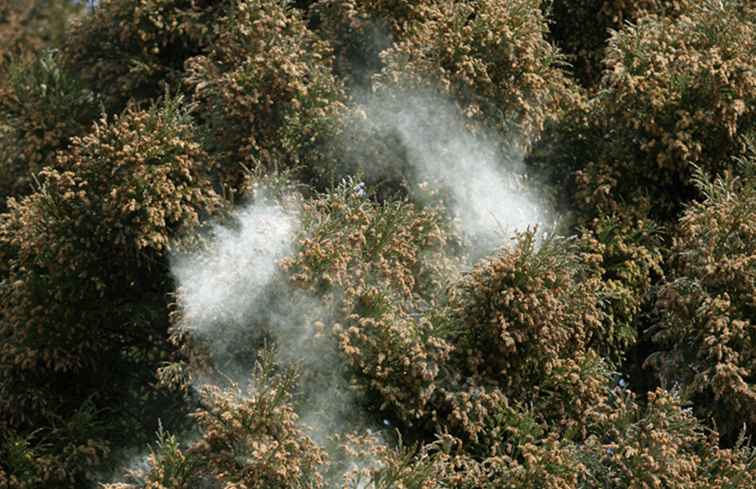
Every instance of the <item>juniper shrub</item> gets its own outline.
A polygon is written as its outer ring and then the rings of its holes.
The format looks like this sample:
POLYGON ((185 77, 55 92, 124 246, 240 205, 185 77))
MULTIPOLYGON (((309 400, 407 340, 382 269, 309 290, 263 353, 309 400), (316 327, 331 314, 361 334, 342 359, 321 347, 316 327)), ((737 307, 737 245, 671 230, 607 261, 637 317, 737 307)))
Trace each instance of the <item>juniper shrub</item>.
POLYGON ((591 345, 617 366, 622 365, 628 351, 642 335, 642 318, 645 311, 650 308, 653 301, 653 287, 664 277, 662 236, 658 226, 650 219, 640 219, 631 223, 625 217, 604 215, 595 219, 583 228, 580 245, 584 252, 594 254, 601 277, 599 288, 599 304, 604 314, 600 339, 591 345))
MULTIPOLYGON (((206 177, 207 156, 194 140, 194 127, 186 109, 177 98, 146 110, 131 108, 118 117, 100 120, 88 135, 72 139, 70 149, 58 156, 57 167, 41 171, 39 190, 21 200, 9 199, 9 208, 0 221, 0 292, 2 307, 0 314, 0 365, 0 406, 3 427, 20 430, 18 436, 38 441, 36 428, 45 431, 75 418, 77 410, 88 399, 92 401, 97 420, 110 415, 109 436, 121 437, 117 426, 138 430, 151 419, 145 411, 135 428, 127 410, 115 413, 108 407, 132 396, 138 399, 131 409, 142 410, 141 401, 156 397, 147 380, 168 350, 166 295, 172 288, 165 258, 171 237, 196 224, 200 214, 211 211, 218 201, 206 177)), ((68 469, 63 465, 56 468, 57 478, 80 477, 85 465, 68 469)), ((60 450, 75 450, 75 444, 60 450)))
POLYGON ((704 1, 695 4, 678 17, 649 16, 615 33, 610 40, 606 56, 606 71, 596 100, 590 109, 588 124, 597 126, 587 133, 599 136, 588 143, 595 145, 594 154, 577 172, 576 204, 590 212, 623 212, 627 209, 648 209, 651 217, 666 223, 673 222, 683 205, 697 194, 691 183, 692 163, 702 166, 711 173, 718 173, 730 166, 732 157, 744 154, 745 148, 740 138, 753 128, 756 79, 750 69, 755 47, 753 33, 756 22, 754 10, 748 3, 704 1))
POLYGON ((310 22, 316 25, 315 31, 334 46, 335 70, 348 84, 362 88, 369 87, 371 77, 382 68, 380 52, 391 47, 392 43, 402 39, 411 24, 422 20, 419 5, 429 3, 424 1, 390 0, 375 1, 353 0, 343 1, 321 0, 313 3, 309 10, 310 22))
POLYGON ((72 2, 65 0, 13 0, 0 4, 0 65, 4 65, 12 59, 24 59, 45 48, 58 45, 65 36, 69 22, 79 14, 82 6, 76 2, 72 2))
POLYGON ((68 147, 70 137, 83 135, 99 114, 101 107, 98 96, 82 84, 76 75, 67 71, 61 64, 59 51, 44 51, 33 60, 20 60, 9 65, 6 90, 0 102, 0 127, 7 128, 0 133, 0 164, 3 171, 0 180, 0 206, 4 206, 7 197, 25 195, 32 191, 34 178, 45 166, 55 166, 55 153, 68 147))
POLYGON ((205 52, 212 38, 212 26, 230 1, 187 0, 99 0, 89 14, 81 16, 73 29, 68 32, 63 44, 64 62, 65 69, 79 74, 88 88, 103 96, 107 113, 119 113, 130 100, 141 101, 158 98, 164 94, 167 86, 175 92, 184 76, 184 63, 189 58, 205 52))
POLYGON ((558 116, 564 105, 577 95, 572 84, 562 70, 563 56, 544 37, 547 30, 546 20, 538 8, 540 2, 533 0, 502 1, 498 0, 485 0, 478 2, 431 2, 419 5, 417 14, 422 20, 409 25, 405 36, 381 54, 385 67, 375 80, 378 87, 425 88, 439 88, 457 102, 465 115, 472 120, 497 130, 504 140, 523 139, 526 143, 539 134, 545 122, 558 116))
POLYGON ((660 321, 653 329, 653 337, 660 350, 649 358, 649 363, 655 367, 666 385, 678 384, 686 399, 693 401, 695 413, 708 420, 712 420, 730 444, 734 441, 745 423, 750 433, 756 426, 756 386, 753 382, 756 353, 753 342, 756 314, 756 195, 753 175, 754 159, 747 159, 742 161, 749 169, 746 176, 740 178, 730 174, 710 180, 701 171, 697 175, 698 186, 706 199, 689 205, 680 220, 672 245, 669 277, 661 286, 656 305, 660 315, 660 321))
POLYGON ((625 24, 637 22, 640 18, 650 14, 674 16, 682 13, 694 3, 687 0, 644 0, 638 1, 616 0, 554 0, 543 5, 550 21, 550 34, 556 44, 568 55, 574 73, 585 87, 595 87, 602 75, 605 51, 611 31, 621 30, 625 24))
POLYGON ((132 483, 105 484, 107 489, 187 489, 192 487, 257 488, 287 488, 294 487, 315 489, 324 487, 323 473, 327 458, 325 452, 312 441, 299 424, 291 402, 297 374, 292 370, 278 371, 269 354, 262 354, 255 370, 248 391, 235 386, 224 389, 211 385, 202 388, 200 406, 193 415, 198 427, 198 439, 181 444, 176 437, 163 432, 158 432, 158 442, 148 458, 148 469, 133 471, 128 475, 132 483))
POLYGON ((322 146, 338 128, 338 112, 344 107, 345 95, 341 84, 332 71, 332 52, 330 46, 310 31, 298 11, 287 9, 283 3, 276 0, 242 0, 234 3, 220 20, 212 47, 206 54, 194 57, 187 61, 187 84, 201 108, 204 127, 209 136, 209 148, 223 163, 220 175, 230 191, 239 190, 244 166, 279 171, 295 169, 302 170, 304 179, 319 180, 327 173, 327 161, 323 160, 325 151, 322 146))

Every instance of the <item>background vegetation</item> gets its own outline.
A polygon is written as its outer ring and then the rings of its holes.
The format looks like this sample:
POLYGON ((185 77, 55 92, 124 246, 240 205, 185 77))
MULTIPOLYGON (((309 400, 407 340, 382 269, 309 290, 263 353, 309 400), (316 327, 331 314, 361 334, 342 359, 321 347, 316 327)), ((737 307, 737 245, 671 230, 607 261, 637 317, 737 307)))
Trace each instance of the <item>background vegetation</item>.
POLYGON ((68 487, 151 488, 606 488, 756 488, 756 236, 756 8, 749 0, 647 1, 552 0, 382 0, 101 0, 93 6, 65 0, 11 0, 0 7, 0 486, 15 489, 68 487), (459 111, 465 129, 506 155, 516 154, 543 201, 562 216, 553 229, 521 229, 491 254, 473 260, 468 239, 442 189, 418 192, 409 142, 390 132, 359 131, 372 95, 401 106, 406 93, 430 94, 459 111), (177 255, 205 248, 215 222, 243 228, 233 217, 244 204, 289 208, 300 225, 272 274, 267 316, 258 311, 224 351, 244 370, 242 377, 225 378, 212 342, 187 330, 185 297, 172 270, 177 255), (296 343, 276 332, 283 300, 306 305, 316 356, 286 354, 296 343), (335 394, 322 409, 343 411, 326 438, 308 425, 317 391, 327 383, 335 394), (376 170, 391 173, 374 187, 376 170))

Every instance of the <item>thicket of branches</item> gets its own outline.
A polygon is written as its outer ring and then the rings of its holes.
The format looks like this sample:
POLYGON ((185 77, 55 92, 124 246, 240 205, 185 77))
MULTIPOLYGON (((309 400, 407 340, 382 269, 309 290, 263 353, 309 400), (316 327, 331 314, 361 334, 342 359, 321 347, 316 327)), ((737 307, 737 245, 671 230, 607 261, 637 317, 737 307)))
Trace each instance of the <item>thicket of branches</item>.
POLYGON ((0 486, 12 489, 63 487, 157 488, 606 488, 756 488, 756 250, 756 7, 747 0, 656 1, 540 0, 315 0, 102 0, 88 7, 64 0, 17 0, 0 5, 0 486), (280 291, 320 303, 331 312, 317 320, 317 339, 349 387, 348 395, 372 430, 349 432, 325 441, 311 434, 298 416, 320 372, 308 364, 280 363, 274 333, 235 338, 236 356, 250 360, 245 385, 193 387, 187 371, 214 368, 208 350, 181 330, 181 299, 170 263, 174 252, 199 247, 208 224, 226 220, 263 186, 274 201, 295 200, 301 226, 290 254, 277 262, 275 279, 280 291), (488 134, 496 147, 523 152, 526 170, 563 217, 556 234, 524 229, 490 255, 470 264, 463 235, 437 194, 421 197, 409 191, 408 152, 385 135, 361 135, 359 152, 341 148, 361 118, 366 94, 413 93, 433 93, 460 111, 471 134, 488 134), (355 185, 369 168, 393 169, 380 191, 355 185), (124 474, 124 460, 148 452, 140 469, 124 474))

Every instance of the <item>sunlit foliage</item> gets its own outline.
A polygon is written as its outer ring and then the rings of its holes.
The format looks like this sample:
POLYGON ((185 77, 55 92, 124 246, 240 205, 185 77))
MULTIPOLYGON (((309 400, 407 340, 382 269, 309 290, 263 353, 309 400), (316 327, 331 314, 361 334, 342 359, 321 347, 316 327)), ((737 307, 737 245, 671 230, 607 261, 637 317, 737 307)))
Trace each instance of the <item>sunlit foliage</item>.
POLYGON ((661 317, 654 330, 654 338, 664 349, 648 360, 657 367, 666 384, 678 384, 685 396, 695 401, 695 410, 705 418, 713 418, 721 431, 734 439, 745 425, 751 431, 756 424, 756 385, 754 381, 756 352, 753 335, 756 325, 756 183, 754 179, 754 160, 743 160, 747 175, 741 178, 729 174, 709 182, 703 173, 698 174, 698 184, 706 199, 688 206, 679 223, 679 230, 673 242, 669 279, 662 285, 657 304, 661 317))
MULTIPOLYGON (((356 489, 541 488, 750 488, 756 486, 756 329, 756 126, 756 9, 746 0, 552 0, 295 1, 275 0, 102 0, 88 4, 15 0, 0 5, 0 486, 12 489, 80 488, 137 489, 332 488, 356 489), (444 186, 500 173, 512 174, 512 192, 526 188, 555 209, 553 221, 510 233, 491 233, 495 246, 486 249, 468 229, 459 202, 485 185, 456 194, 444 186), (196 257, 201 304, 190 310, 191 286, 175 265, 187 256, 196 257), (242 232, 255 235, 227 252, 211 255, 217 239, 235 240, 242 232), (412 161, 430 147, 425 157, 438 176, 412 161), (225 266, 233 280, 213 281, 218 266, 225 266), (222 301, 233 290, 237 315, 222 301), (241 218, 267 205, 259 220, 241 218)), ((477 201, 523 211, 497 190, 477 201)))
POLYGON ((484 0, 479 2, 432 2, 418 7, 419 20, 409 25, 407 35, 381 54, 385 67, 377 80, 379 86, 420 87, 436 87, 454 98, 467 116, 499 131, 503 137, 529 137, 539 134, 544 122, 558 115, 561 105, 574 96, 571 83, 562 70, 563 55, 544 38, 548 24, 538 8, 539 0, 502 1, 498 0, 484 0))

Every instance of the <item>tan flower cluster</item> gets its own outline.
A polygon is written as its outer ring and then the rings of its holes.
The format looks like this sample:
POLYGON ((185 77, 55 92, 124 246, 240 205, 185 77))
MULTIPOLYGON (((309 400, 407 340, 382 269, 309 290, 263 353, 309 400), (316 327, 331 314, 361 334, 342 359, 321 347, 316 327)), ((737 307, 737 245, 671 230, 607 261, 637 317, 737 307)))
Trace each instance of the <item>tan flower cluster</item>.
MULTIPOLYGON (((756 13, 752 0, 421 0, 303 0, 103 0, 67 34, 62 51, 22 60, 0 75, 0 346, 0 488, 90 487, 116 467, 123 452, 148 447, 144 467, 108 489, 278 489, 621 488, 726 489, 756 487, 754 315, 756 311, 755 103, 756 13), (442 203, 451 196, 409 163, 430 138, 445 143, 460 130, 406 131, 416 124, 445 128, 447 98, 467 115, 466 125, 502 151, 520 142, 532 187, 557 196, 573 213, 556 227, 573 238, 544 237, 530 229, 478 263, 467 263, 464 241, 442 203), (274 267, 245 259, 262 247, 244 242, 228 255, 230 268, 245 285, 264 266, 264 284, 229 293, 240 312, 226 321, 209 307, 214 325, 198 334, 178 327, 199 313, 188 311, 168 257, 178 244, 193 250, 209 240, 199 229, 246 192, 252 204, 271 199, 297 217, 281 243, 292 253, 274 267), (352 101, 344 87, 358 86, 352 101), (328 434, 358 428, 369 432, 328 434)), ((38 43, 29 1, 17 0, 19 16, 0 5, 0 41, 38 43)), ((245 223, 229 218, 228 239, 245 223)), ((253 226, 267 240, 267 216, 253 226)))
POLYGON ((588 114, 590 130, 585 134, 594 146, 592 158, 578 171, 576 203, 590 212, 624 212, 624 208, 648 209, 652 216, 672 221, 684 203, 697 193, 691 184, 692 162, 716 173, 731 165, 731 157, 743 154, 744 148, 741 137, 754 128, 756 79, 751 68, 755 51, 756 11, 747 3, 706 0, 689 7, 678 17, 646 17, 616 33, 610 40, 605 60, 606 69, 598 96, 588 114))
POLYGON ((318 467, 326 462, 325 454, 301 429, 297 423, 297 416, 288 400, 287 386, 274 384, 270 385, 256 385, 250 398, 238 399, 232 394, 211 388, 206 391, 204 398, 209 407, 194 414, 204 436, 190 448, 190 456, 202 458, 205 476, 216 477, 226 488, 251 489, 286 488, 290 487, 317 488, 324 486, 318 467))
POLYGON ((505 139, 523 138, 526 143, 539 134, 545 122, 557 117, 563 104, 574 96, 571 83, 561 69, 563 57, 544 37, 548 25, 535 0, 484 0, 479 2, 432 2, 418 7, 418 15, 422 20, 410 25, 407 34, 392 47, 381 54, 385 67, 376 78, 377 85, 385 87, 420 88, 437 87, 457 101, 461 109, 470 119, 498 130, 505 139))
MULTIPOLYGON (((733 440, 745 423, 750 428, 756 427, 756 344, 753 339, 756 328, 756 189, 752 177, 741 179, 728 175, 711 182, 699 181, 707 200, 690 206, 680 220, 678 234, 673 243, 670 276, 661 288, 657 304, 662 319, 655 329, 655 339, 663 349, 648 360, 657 367, 666 384, 678 383, 686 396, 696 402, 697 413, 714 419, 719 430, 733 440)), ((747 162, 753 171, 754 161, 747 162)))
POLYGON ((263 353, 252 375, 252 383, 247 390, 234 385, 224 389, 214 386, 203 386, 201 406, 192 416, 198 426, 199 438, 187 443, 180 443, 175 436, 159 431, 157 450, 153 449, 147 461, 147 469, 131 471, 129 477, 134 483, 107 484, 108 489, 188 489, 196 487, 214 487, 228 489, 284 489, 294 487, 305 489, 316 489, 324 487, 323 470, 328 461, 325 451, 318 446, 303 432, 291 402, 296 373, 291 370, 276 372, 270 354, 263 353))
POLYGON ((459 322, 460 347, 465 351, 476 352, 467 359, 470 368, 477 373, 505 379, 505 384, 515 392, 526 392, 539 383, 539 378, 553 368, 556 360, 583 354, 588 348, 590 340, 601 329, 602 313, 597 304, 598 279, 582 261, 580 255, 571 251, 569 244, 558 240, 545 242, 538 249, 533 234, 529 233, 522 236, 511 250, 505 249, 497 256, 481 263, 459 284, 453 294, 452 304, 459 322))
POLYGON ((13 0, 0 3, 0 210, 6 210, 6 197, 26 195, 33 190, 33 175, 54 161, 55 152, 65 148, 71 136, 82 134, 98 113, 95 94, 78 83, 75 76, 61 67, 60 56, 54 49, 62 42, 71 23, 82 10, 82 5, 64 0, 13 0))
POLYGON ((409 202, 375 203, 359 195, 348 186, 307 204, 303 213, 306 235, 299 243, 300 252, 281 263, 296 285, 311 290, 334 304, 340 312, 341 322, 332 328, 344 358, 364 379, 366 388, 381 395, 380 405, 398 414, 409 423, 427 415, 425 405, 434 393, 434 381, 451 348, 442 339, 433 337, 433 325, 421 315, 437 306, 446 286, 445 282, 456 273, 458 262, 446 253, 449 237, 441 209, 419 209, 409 202))
MULTIPOLYGON (((21 425, 54 416, 67 385, 69 376, 99 374, 108 379, 102 368, 124 351, 149 362, 159 357, 167 326, 165 295, 168 289, 163 273, 170 238, 198 222, 198 214, 210 212, 219 202, 206 177, 207 156, 194 140, 194 126, 180 100, 169 100, 148 110, 130 109, 116 119, 102 119, 89 135, 73 140, 71 149, 58 157, 58 169, 47 168, 40 176, 41 189, 21 200, 9 199, 9 210, 0 221, 1 320, 0 381, 4 425, 21 425), (17 382, 39 382, 39 376, 46 378, 39 387, 16 390, 17 382), (139 310, 128 303, 142 302, 139 310)), ((107 396, 107 386, 100 387, 98 395, 107 396)))
MULTIPOLYGON (((640 489, 667 487, 676 489, 693 488, 746 488, 756 482, 752 452, 741 445, 733 449, 719 449, 715 440, 680 402, 679 398, 660 390, 652 391, 644 403, 637 402, 632 395, 616 389, 611 392, 611 402, 605 404, 603 414, 591 424, 589 436, 580 442, 551 433, 542 433, 528 424, 528 414, 523 412, 515 414, 521 424, 512 427, 508 435, 517 441, 507 452, 479 459, 465 453, 465 443, 447 434, 439 436, 436 441, 413 450, 404 449, 376 451, 382 464, 367 469, 362 481, 371 481, 376 488, 386 489, 400 487, 410 489, 476 488, 492 489, 506 487, 516 489, 537 488, 585 488, 626 487, 640 489)), ((361 487, 351 480, 348 488, 361 487)))
POLYGON ((635 22, 640 18, 650 14, 676 16, 696 2, 689 0, 554 0, 547 3, 549 17, 553 24, 550 29, 550 34, 558 46, 568 55, 575 74, 586 87, 595 88, 602 75, 605 50, 611 30, 621 30, 627 22, 635 22))
POLYGON ((306 204, 304 215, 306 235, 300 242, 300 252, 281 263, 296 284, 320 295, 341 310, 339 323, 333 326, 342 356, 357 376, 357 382, 379 410, 406 427, 438 433, 449 431, 466 440, 468 453, 492 455, 506 452, 511 428, 519 415, 510 405, 526 403, 539 407, 533 426, 546 422, 566 431, 585 432, 586 413, 604 401, 608 370, 589 345, 600 340, 602 312, 598 305, 598 270, 590 262, 590 256, 581 254, 559 240, 537 249, 533 233, 523 236, 516 247, 483 264, 462 279, 447 244, 452 236, 432 209, 418 210, 406 203, 376 205, 348 187, 306 204))
POLYGON ((71 137, 83 135, 99 113, 98 95, 85 88, 76 75, 68 72, 62 67, 59 53, 45 50, 37 59, 16 61, 9 66, 5 89, 0 88, 0 128, 7 126, 7 130, 0 130, 0 197, 27 195, 33 190, 33 178, 43 167, 55 165, 55 153, 68 147, 71 137))
POLYGON ((205 49, 211 40, 212 25, 223 11, 225 2, 212 2, 201 0, 101 0, 94 11, 80 18, 76 27, 66 36, 63 48, 66 68, 80 75, 87 85, 103 96, 108 111, 120 112, 130 99, 143 100, 159 96, 164 92, 166 86, 177 88, 184 75, 184 61, 205 49))
POLYGON ((412 24, 422 20, 421 5, 433 4, 435 0, 318 0, 309 8, 310 19, 317 19, 319 35, 330 41, 334 48, 334 64, 337 73, 349 83, 359 86, 369 86, 371 77, 382 68, 380 52, 403 39, 412 24))
POLYGON ((51 45, 55 46, 64 37, 68 22, 80 12, 82 6, 63 0, 9 0, 0 4, 0 65, 4 65, 9 59, 31 56, 39 50, 51 45))
POLYGON ((360 195, 347 185, 315 200, 307 201, 303 210, 303 226, 306 232, 299 244, 300 252, 294 257, 281 263, 292 275, 292 280, 304 287, 325 292, 332 286, 345 290, 347 303, 371 285, 384 284, 397 293, 397 298, 401 301, 416 297, 432 302, 434 292, 444 285, 440 282, 439 271, 453 272, 454 264, 451 258, 446 258, 445 253, 450 237, 442 208, 418 208, 410 202, 389 202, 378 204, 360 195))
POLYGON ((322 161, 323 144, 335 129, 345 98, 341 83, 332 72, 332 54, 329 45, 309 31, 301 18, 277 0, 248 0, 235 3, 220 21, 217 36, 207 54, 190 59, 187 63, 188 74, 187 83, 203 111, 203 118, 212 138, 211 149, 221 155, 223 180, 232 190, 240 188, 243 165, 254 168, 260 166, 269 170, 297 169, 304 165, 313 181, 327 176, 327 162, 322 161))
POLYGON ((661 233, 654 221, 647 219, 639 219, 634 222, 620 216, 610 216, 604 215, 595 219, 583 229, 580 245, 585 254, 593 254, 602 279, 599 285, 600 305, 605 315, 601 325, 602 333, 593 340, 592 346, 604 356, 617 364, 621 363, 625 354, 637 341, 639 334, 637 330, 638 317, 651 302, 650 291, 654 283, 664 277, 661 233))

